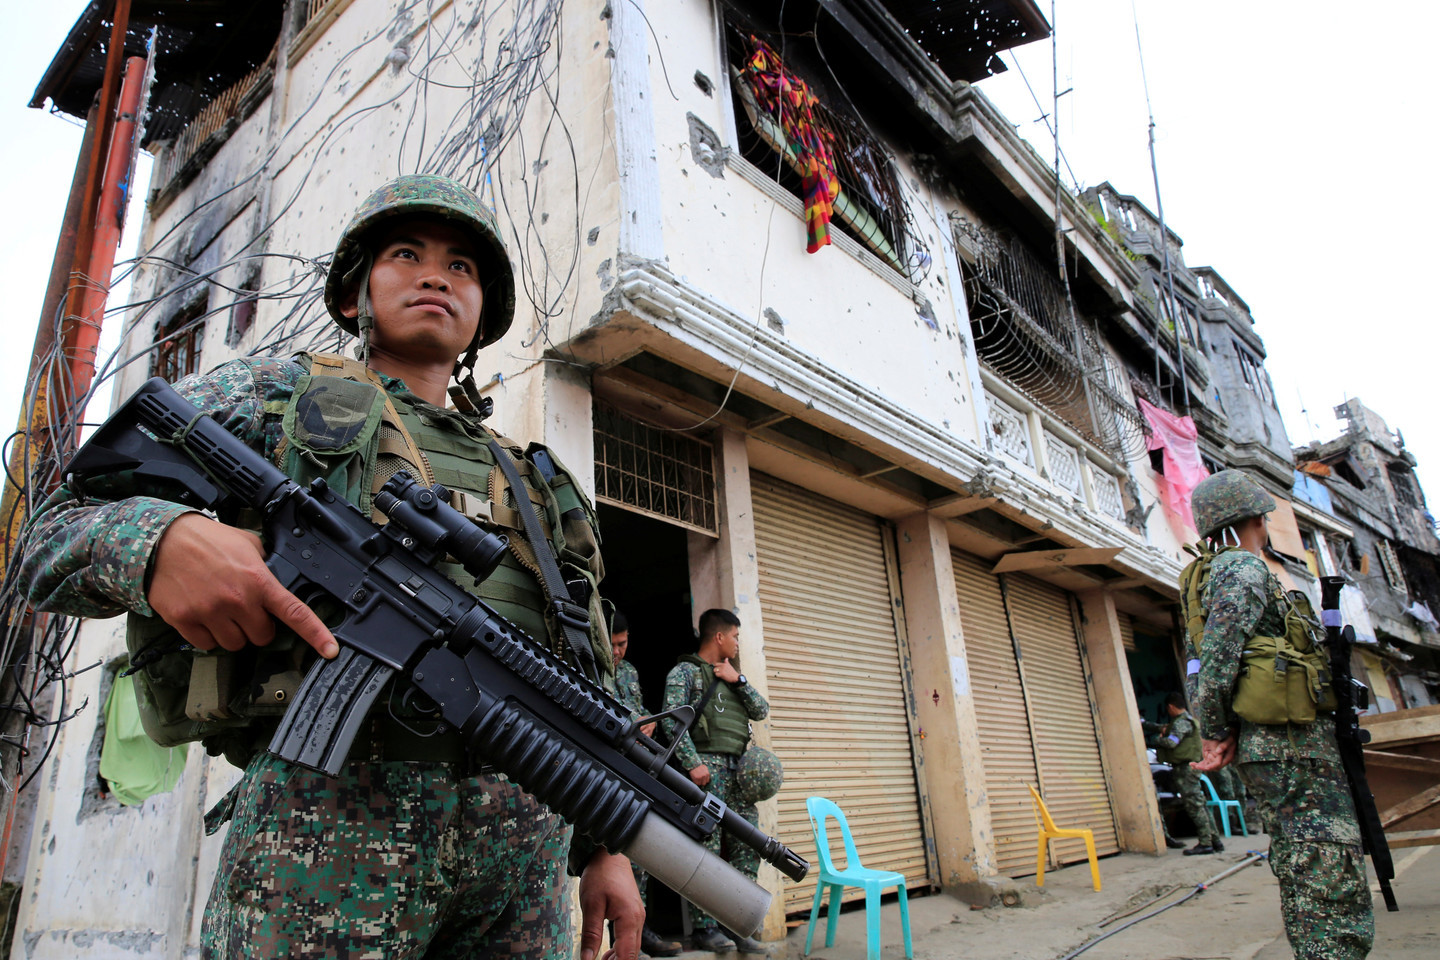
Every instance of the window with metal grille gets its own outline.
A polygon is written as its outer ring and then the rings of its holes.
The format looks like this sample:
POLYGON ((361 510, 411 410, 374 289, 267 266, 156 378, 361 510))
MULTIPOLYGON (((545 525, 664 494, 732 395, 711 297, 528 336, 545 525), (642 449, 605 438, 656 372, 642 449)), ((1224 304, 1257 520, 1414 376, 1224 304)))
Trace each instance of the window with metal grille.
POLYGON ((208 294, 198 298, 190 303, 167 322, 157 328, 152 365, 153 373, 172 383, 182 377, 198 371, 204 327, 204 319, 208 313, 208 294))
POLYGON ((679 433, 663 430, 636 420, 599 401, 594 407, 596 499, 675 523, 683 527, 714 535, 718 534, 713 448, 710 444, 679 433))

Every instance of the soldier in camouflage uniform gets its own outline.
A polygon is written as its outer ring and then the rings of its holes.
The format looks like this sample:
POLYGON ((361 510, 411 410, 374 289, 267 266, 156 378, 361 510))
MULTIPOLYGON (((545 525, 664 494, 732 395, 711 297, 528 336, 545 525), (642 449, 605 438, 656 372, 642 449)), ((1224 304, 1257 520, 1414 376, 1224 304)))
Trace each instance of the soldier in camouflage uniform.
MULTIPOLYGON (((574 842, 568 825, 502 775, 471 763, 457 734, 437 729, 382 693, 346 765, 335 779, 285 762, 263 750, 276 720, 243 728, 219 746, 248 766, 241 782, 206 819, 211 832, 231 820, 202 926, 202 951, 205 958, 518 956, 568 959, 574 949, 565 864, 579 874, 585 960, 597 954, 606 918, 614 923, 620 957, 635 957, 644 913, 626 859, 574 842)), ((179 392, 300 481, 312 462, 361 509, 372 508, 370 476, 402 467, 426 473, 484 504, 499 475, 480 416, 445 409, 448 382, 472 369, 477 349, 497 340, 512 323, 514 276, 491 214, 466 186, 443 178, 411 175, 386 184, 364 203, 341 237, 324 293, 333 321, 359 338, 364 366, 336 357, 239 360, 177 384, 179 392), (372 427, 357 450, 305 447, 319 436, 356 425, 372 427), (355 418, 320 401, 343 394, 342 381, 374 401, 355 418), (343 377, 320 376, 326 363, 345 371, 343 377), (347 472, 365 479, 346 486, 347 472)), ((64 486, 42 505, 29 530, 22 574, 36 608, 92 618, 123 614, 179 634, 200 651, 292 647, 334 657, 338 645, 319 618, 269 574, 260 537, 177 504, 142 496, 120 475, 82 499, 64 486)), ((521 561, 531 546, 511 528, 512 554, 476 593, 535 637, 549 637, 542 588, 521 561)), ((599 566, 590 525, 554 508, 557 489, 531 476, 556 556, 596 575, 599 566)), ((590 641, 608 684, 611 656, 602 624, 590 641)), ((493 501, 494 517, 518 512, 493 501)), ((515 501, 508 485, 493 499, 515 501)))
POLYGON ((1206 796, 1198 774, 1192 767, 1192 763, 1201 759, 1200 736, 1194 719, 1186 709, 1184 695, 1174 691, 1167 697, 1166 708, 1171 720, 1165 726, 1148 720, 1142 721, 1147 746, 1156 748, 1158 761, 1172 765, 1174 781, 1187 814, 1195 825, 1197 833, 1197 845, 1185 851, 1185 855, 1204 855, 1223 851, 1223 846, 1206 806, 1206 796))
MULTIPOLYGON (((679 738, 674 755, 681 768, 687 770, 691 779, 731 806, 734 811, 758 827, 758 812, 753 802, 742 802, 735 789, 735 780, 750 737, 748 722, 762 720, 768 715, 768 702, 731 663, 739 654, 739 618, 726 609, 710 609, 699 620, 699 646, 695 653, 684 656, 667 675, 662 713, 684 705, 700 707, 699 714, 691 730, 681 733, 677 722, 670 718, 662 720, 667 737, 679 738)), ((737 947, 744 953, 766 953, 764 946, 749 937, 726 936, 714 918, 696 908, 692 916, 695 928, 692 942, 696 948, 720 952, 737 947)), ((723 852, 725 859, 752 879, 758 875, 759 855, 746 844, 730 841, 723 852)), ((722 854, 722 831, 716 830, 704 842, 713 853, 722 854)))
POLYGON ((1236 761, 1240 777, 1257 801, 1266 832, 1270 835, 1270 865, 1280 887, 1282 918, 1296 960, 1360 960, 1369 954, 1374 939, 1374 920, 1357 819, 1339 756, 1330 714, 1321 713, 1313 723, 1259 724, 1237 718, 1231 705, 1244 647, 1252 636, 1276 636, 1285 634, 1286 605, 1277 580, 1261 558, 1268 539, 1264 517, 1276 502, 1243 473, 1229 469, 1204 480, 1192 494, 1197 529, 1205 538, 1241 547, 1216 555, 1202 596, 1207 615, 1199 653, 1197 711, 1204 758, 1197 766, 1203 773, 1236 761))
MULTIPOLYGON (((616 698, 631 711, 635 720, 647 715, 637 669, 626 659, 629 643, 628 621, 623 612, 616 610, 611 624, 610 635, 616 675, 616 698)), ((681 945, 673 941, 667 941, 651 930, 647 922, 642 930, 641 941, 642 956, 673 957, 681 954, 681 945)), ((641 899, 645 900, 649 874, 633 861, 631 867, 641 899)), ((654 721, 641 726, 641 733, 646 736, 654 736, 656 726, 654 721)))

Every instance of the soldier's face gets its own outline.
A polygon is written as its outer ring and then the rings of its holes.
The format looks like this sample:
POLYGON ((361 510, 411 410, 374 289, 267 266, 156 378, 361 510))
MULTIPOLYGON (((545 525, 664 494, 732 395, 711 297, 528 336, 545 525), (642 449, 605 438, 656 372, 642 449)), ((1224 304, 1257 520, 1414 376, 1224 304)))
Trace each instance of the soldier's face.
POLYGON ((451 363, 469 347, 479 326, 483 297, 474 242, 466 230, 436 218, 418 217, 400 219, 386 225, 376 239, 368 291, 375 320, 371 349, 412 362, 451 363))
POLYGON ((628 647, 628 630, 611 634, 612 653, 613 658, 617 663, 625 658, 628 647))
POLYGON ((725 628, 717 633, 720 656, 725 659, 734 659, 738 657, 739 649, 739 627, 731 625, 725 628))

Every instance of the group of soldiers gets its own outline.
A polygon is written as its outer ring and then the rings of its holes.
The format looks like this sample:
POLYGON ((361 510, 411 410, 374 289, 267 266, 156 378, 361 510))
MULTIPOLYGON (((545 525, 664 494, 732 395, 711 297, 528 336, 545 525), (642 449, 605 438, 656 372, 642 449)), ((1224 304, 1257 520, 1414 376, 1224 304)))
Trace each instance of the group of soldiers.
MULTIPOLYGON (((35 608, 83 617, 130 616, 131 651, 159 649, 179 636, 194 650, 252 654, 236 663, 270 666, 263 680, 241 676, 227 708, 249 719, 209 745, 246 769, 241 781, 206 818, 209 830, 230 822, 201 930, 203 958, 571 956, 574 941, 565 874, 579 876, 581 960, 600 958, 607 921, 612 943, 602 960, 679 952, 645 927, 644 879, 624 857, 588 842, 498 771, 472 760, 458 736, 382 693, 340 776, 332 778, 288 763, 264 750, 279 718, 244 702, 246 690, 274 687, 318 657, 334 658, 339 647, 324 622, 269 572, 263 539, 239 517, 216 518, 160 497, 126 473, 83 491, 63 485, 38 508, 26 535, 22 577, 35 608)), ((324 354, 238 360, 176 386, 192 402, 301 483, 321 477, 368 515, 382 479, 402 469, 444 484, 510 539, 501 566, 475 593, 577 668, 593 661, 597 678, 644 715, 623 621, 609 632, 596 589, 603 575, 593 511, 567 472, 538 469, 529 446, 495 435, 482 423, 491 406, 473 387, 476 352, 499 339, 514 319, 516 281, 492 212, 463 184, 436 176, 404 176, 366 199, 340 236, 324 295, 330 318, 358 341, 358 361, 324 354), (543 575, 547 563, 567 569, 566 597, 543 575)), ((1245 475, 1229 470, 1205 480, 1193 493, 1197 530, 1212 541, 1240 547, 1215 556, 1204 599, 1208 619, 1187 666, 1193 716, 1182 697, 1170 705, 1170 724, 1149 730, 1190 780, 1233 763, 1266 828, 1287 933, 1298 960, 1360 960, 1373 941, 1373 918, 1356 818, 1328 722, 1265 724, 1239 719, 1231 707, 1242 652, 1251 636, 1285 631, 1285 597, 1263 560, 1271 498, 1245 475)), ((767 701, 737 668, 740 621, 727 610, 709 610, 700 618, 697 648, 669 671, 661 713, 689 704, 698 716, 687 730, 672 715, 660 720, 687 775, 755 824, 755 800, 778 785, 778 768, 750 744, 749 723, 766 717, 767 701)), ((764 946, 694 914, 696 948, 762 953, 764 946)), ((753 879, 758 860, 744 844, 727 851, 717 830, 706 843, 753 879)), ((1202 806, 1195 814, 1199 854, 1220 848, 1202 806)))

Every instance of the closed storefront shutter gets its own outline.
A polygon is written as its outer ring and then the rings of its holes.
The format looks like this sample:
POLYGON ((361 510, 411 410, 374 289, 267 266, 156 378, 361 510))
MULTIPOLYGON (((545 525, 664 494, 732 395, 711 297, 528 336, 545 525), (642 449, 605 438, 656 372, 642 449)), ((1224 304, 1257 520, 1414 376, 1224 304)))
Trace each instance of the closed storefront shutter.
POLYGON ((1027 785, 1039 782, 1024 696, 997 577, 989 573, 990 564, 964 552, 954 551, 952 557, 981 747, 997 865, 1000 872, 1014 877, 1034 873, 1037 836, 1036 825, 1027 785))
MULTIPOLYGON (((1095 725, 1085 667, 1077 639, 1069 595, 1059 588, 1024 575, 1009 575, 1006 582, 1011 623, 1022 653, 1025 684, 1046 803, 1059 826, 1092 829, 1098 854, 1119 852, 1116 832, 1095 725)), ((1062 863, 1085 858, 1082 842, 1063 842, 1060 853, 1062 863)))
MULTIPOLYGON (((994 563, 957 550, 952 557, 981 745, 998 870, 1012 877, 1027 876, 1035 872, 1037 829, 1027 785, 1039 785, 1058 826, 1091 828, 1100 854, 1118 852, 1118 844, 1082 656, 1075 631, 1068 594, 1058 588, 1024 575, 1011 574, 1001 577, 989 572, 994 563)), ((1085 859, 1083 844, 1064 840, 1056 850, 1061 863, 1085 859)))
MULTIPOLYGON (((864 866, 903 872, 911 889, 931 883, 902 672, 884 528, 876 518, 757 472, 751 475, 773 748, 785 766, 785 781, 779 796, 779 836, 813 862, 815 850, 804 801, 811 795, 827 796, 844 810, 864 866)), ((786 911, 807 909, 813 897, 816 871, 804 884, 785 884, 786 911)), ((864 895, 857 889, 850 889, 846 899, 864 895)))
POLYGON ((1128 613, 1120 612, 1118 618, 1123 648, 1127 654, 1136 652, 1136 644, 1133 618, 1128 613))

